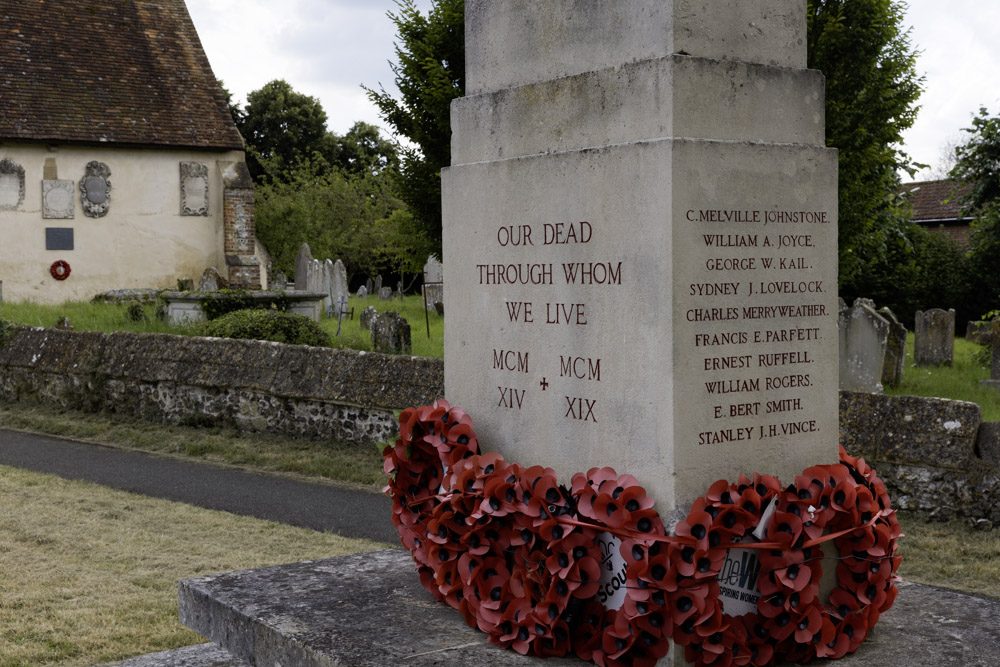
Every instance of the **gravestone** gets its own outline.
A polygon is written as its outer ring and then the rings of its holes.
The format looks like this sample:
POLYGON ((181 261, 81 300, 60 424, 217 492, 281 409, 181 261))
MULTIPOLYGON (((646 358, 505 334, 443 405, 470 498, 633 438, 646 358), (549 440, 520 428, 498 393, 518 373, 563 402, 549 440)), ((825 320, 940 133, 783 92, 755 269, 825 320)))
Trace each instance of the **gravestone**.
POLYGON ((332 270, 330 292, 333 304, 338 304, 342 303, 346 304, 349 297, 349 291, 346 273, 346 269, 342 260, 338 259, 333 263, 332 270))
POLYGON ((953 308, 947 311, 941 309, 932 309, 925 311, 916 311, 915 319, 914 360, 916 365, 920 366, 931 365, 935 366, 952 364, 955 326, 955 312, 953 308))
POLYGON ((273 291, 285 291, 288 286, 288 279, 285 273, 279 270, 272 278, 270 284, 270 289, 273 291))
POLYGON ((364 329, 371 329, 372 324, 378 313, 376 309, 372 306, 367 306, 360 312, 359 319, 360 326, 364 329))
POLYGON ((308 291, 308 282, 309 266, 313 261, 313 257, 308 243, 303 243, 300 247, 297 254, 295 262, 295 278, 294 289, 297 291, 308 291))
POLYGON ((215 267, 208 267, 201 275, 197 288, 198 291, 214 291, 227 288, 228 284, 227 282, 215 267))
POLYGON ((395 297, 399 299, 399 301, 403 302, 403 281, 399 280, 397 284, 396 292, 395 293, 395 297))
POLYGON ((382 286, 382 277, 380 274, 375 277, 374 285, 373 288, 375 293, 380 293, 382 286))
POLYGON ((888 307, 883 307, 877 312, 889 323, 889 329, 882 375, 882 386, 887 387, 896 387, 900 385, 903 379, 905 366, 905 352, 907 333, 906 327, 900 323, 892 311, 888 307))
POLYGON ((357 298, 360 300, 366 300, 368 296, 368 292, 366 286, 362 285, 357 292, 357 298))
POLYGON ((323 300, 323 309, 327 316, 334 316, 337 299, 333 292, 333 278, 334 266, 332 260, 326 259, 321 265, 321 280, 318 291, 320 291, 327 295, 323 300))
POLYGON ((443 256, 452 286, 443 297, 448 315, 445 342, 446 397, 473 417, 481 446, 519 464, 553 467, 565 484, 575 472, 606 466, 637 475, 662 514, 684 510, 715 481, 757 471, 790 481, 807 466, 837 461, 837 165, 835 151, 824 147, 824 82, 821 73, 806 69, 806 5, 801 0, 695 3, 631 0, 616 2, 466 0, 466 96, 452 102, 452 166, 443 171, 443 256))
POLYGON ((390 311, 377 315, 370 324, 373 351, 394 354, 409 354, 411 350, 411 329, 409 323, 397 313, 390 311))
POLYGON ((370 278, 366 281, 365 285, 367 294, 373 294, 373 293, 377 294, 377 292, 374 292, 374 286, 373 282, 370 278))
POLYGON ((422 287, 426 310, 431 311, 435 310, 435 303, 439 302, 443 302, 443 266, 434 255, 430 255, 423 268, 423 275, 424 285, 422 287))
POLYGON ((391 301, 392 297, 392 288, 388 287, 379 288, 378 297, 380 301, 391 301))
POLYGON ((890 327, 889 322, 875 311, 867 300, 857 299, 852 307, 848 308, 842 301, 839 313, 839 390, 871 393, 883 393, 882 378, 890 327))

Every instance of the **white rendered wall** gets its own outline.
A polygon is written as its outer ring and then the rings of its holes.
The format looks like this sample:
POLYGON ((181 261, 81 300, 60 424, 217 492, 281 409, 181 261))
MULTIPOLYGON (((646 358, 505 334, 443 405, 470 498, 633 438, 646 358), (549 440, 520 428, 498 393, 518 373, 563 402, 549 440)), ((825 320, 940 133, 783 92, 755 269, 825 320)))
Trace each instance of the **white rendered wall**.
POLYGON ((76 147, 5 143, 0 146, 0 159, 8 158, 25 169, 25 199, 16 210, 0 210, 0 272, 4 301, 31 300, 42 303, 57 303, 67 300, 85 300, 102 291, 121 288, 175 287, 178 278, 198 278, 206 267, 214 266, 224 273, 222 184, 217 162, 243 162, 243 152, 76 147), (103 218, 85 216, 81 203, 79 183, 90 161, 104 162, 111 170, 110 208, 103 218), (48 158, 55 159, 58 179, 74 181, 74 219, 43 219, 42 186, 45 164, 48 158), (199 162, 208 165, 208 216, 181 215, 180 162, 199 162), (74 250, 45 250, 47 227, 74 228, 74 250), (50 277, 49 266, 58 259, 70 263, 72 275, 60 282, 50 277))

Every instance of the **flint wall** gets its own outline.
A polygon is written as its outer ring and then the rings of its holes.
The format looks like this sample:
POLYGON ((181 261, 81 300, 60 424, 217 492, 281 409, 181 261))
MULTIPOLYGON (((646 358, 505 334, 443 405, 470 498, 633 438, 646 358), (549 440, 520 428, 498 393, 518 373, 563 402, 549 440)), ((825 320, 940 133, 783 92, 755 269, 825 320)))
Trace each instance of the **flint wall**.
POLYGON ((0 345, 0 401, 36 400, 72 408, 119 413, 153 421, 231 424, 244 431, 277 432, 360 442, 378 442, 392 438, 397 428, 393 410, 429 403, 443 395, 443 364, 442 360, 231 339, 195 338, 162 334, 98 333, 17 327, 5 345, 0 345))

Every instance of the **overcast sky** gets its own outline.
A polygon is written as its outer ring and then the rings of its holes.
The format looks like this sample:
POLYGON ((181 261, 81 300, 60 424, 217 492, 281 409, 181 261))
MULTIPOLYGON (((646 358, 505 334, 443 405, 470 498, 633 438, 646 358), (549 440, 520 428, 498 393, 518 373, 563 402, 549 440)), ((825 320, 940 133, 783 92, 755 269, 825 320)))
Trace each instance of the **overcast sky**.
MULTIPOLYGON (((384 126, 360 85, 378 89, 379 84, 396 93, 388 61, 394 59, 395 28, 385 14, 397 6, 388 0, 188 0, 188 6, 215 73, 239 101, 273 79, 284 78, 298 91, 319 99, 329 117, 329 130, 342 134, 358 119, 384 126)), ((905 136, 905 149, 916 160, 941 169, 944 148, 962 140, 962 128, 969 126, 973 113, 983 105, 993 114, 1000 113, 1000 3, 993 0, 911 0, 906 23, 912 27, 912 41, 921 52, 917 69, 926 76, 926 89, 919 102, 922 108, 915 125, 905 136)), ((417 7, 426 12, 432 0, 417 0, 417 7)))

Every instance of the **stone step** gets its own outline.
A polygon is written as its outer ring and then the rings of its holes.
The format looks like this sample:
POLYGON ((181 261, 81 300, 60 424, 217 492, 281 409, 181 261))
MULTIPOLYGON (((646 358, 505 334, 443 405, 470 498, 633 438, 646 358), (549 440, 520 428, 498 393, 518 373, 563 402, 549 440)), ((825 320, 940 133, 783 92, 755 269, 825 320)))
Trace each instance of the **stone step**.
MULTIPOLYGON (((180 582, 180 621, 252 665, 265 666, 349 665, 356 667, 392 665, 414 666, 456 664, 474 667, 485 665, 582 665, 577 659, 533 659, 488 644, 485 635, 468 627, 458 612, 433 600, 420 584, 409 553, 396 549, 189 579, 180 582)), ((857 652, 838 661, 836 667, 938 667, 945 664, 967 667, 995 667, 1000 653, 1000 600, 902 582, 898 598, 857 652)))
POLYGON ((102 663, 93 667, 249 667, 248 663, 235 657, 223 648, 213 643, 207 643, 139 656, 120 662, 102 663))

